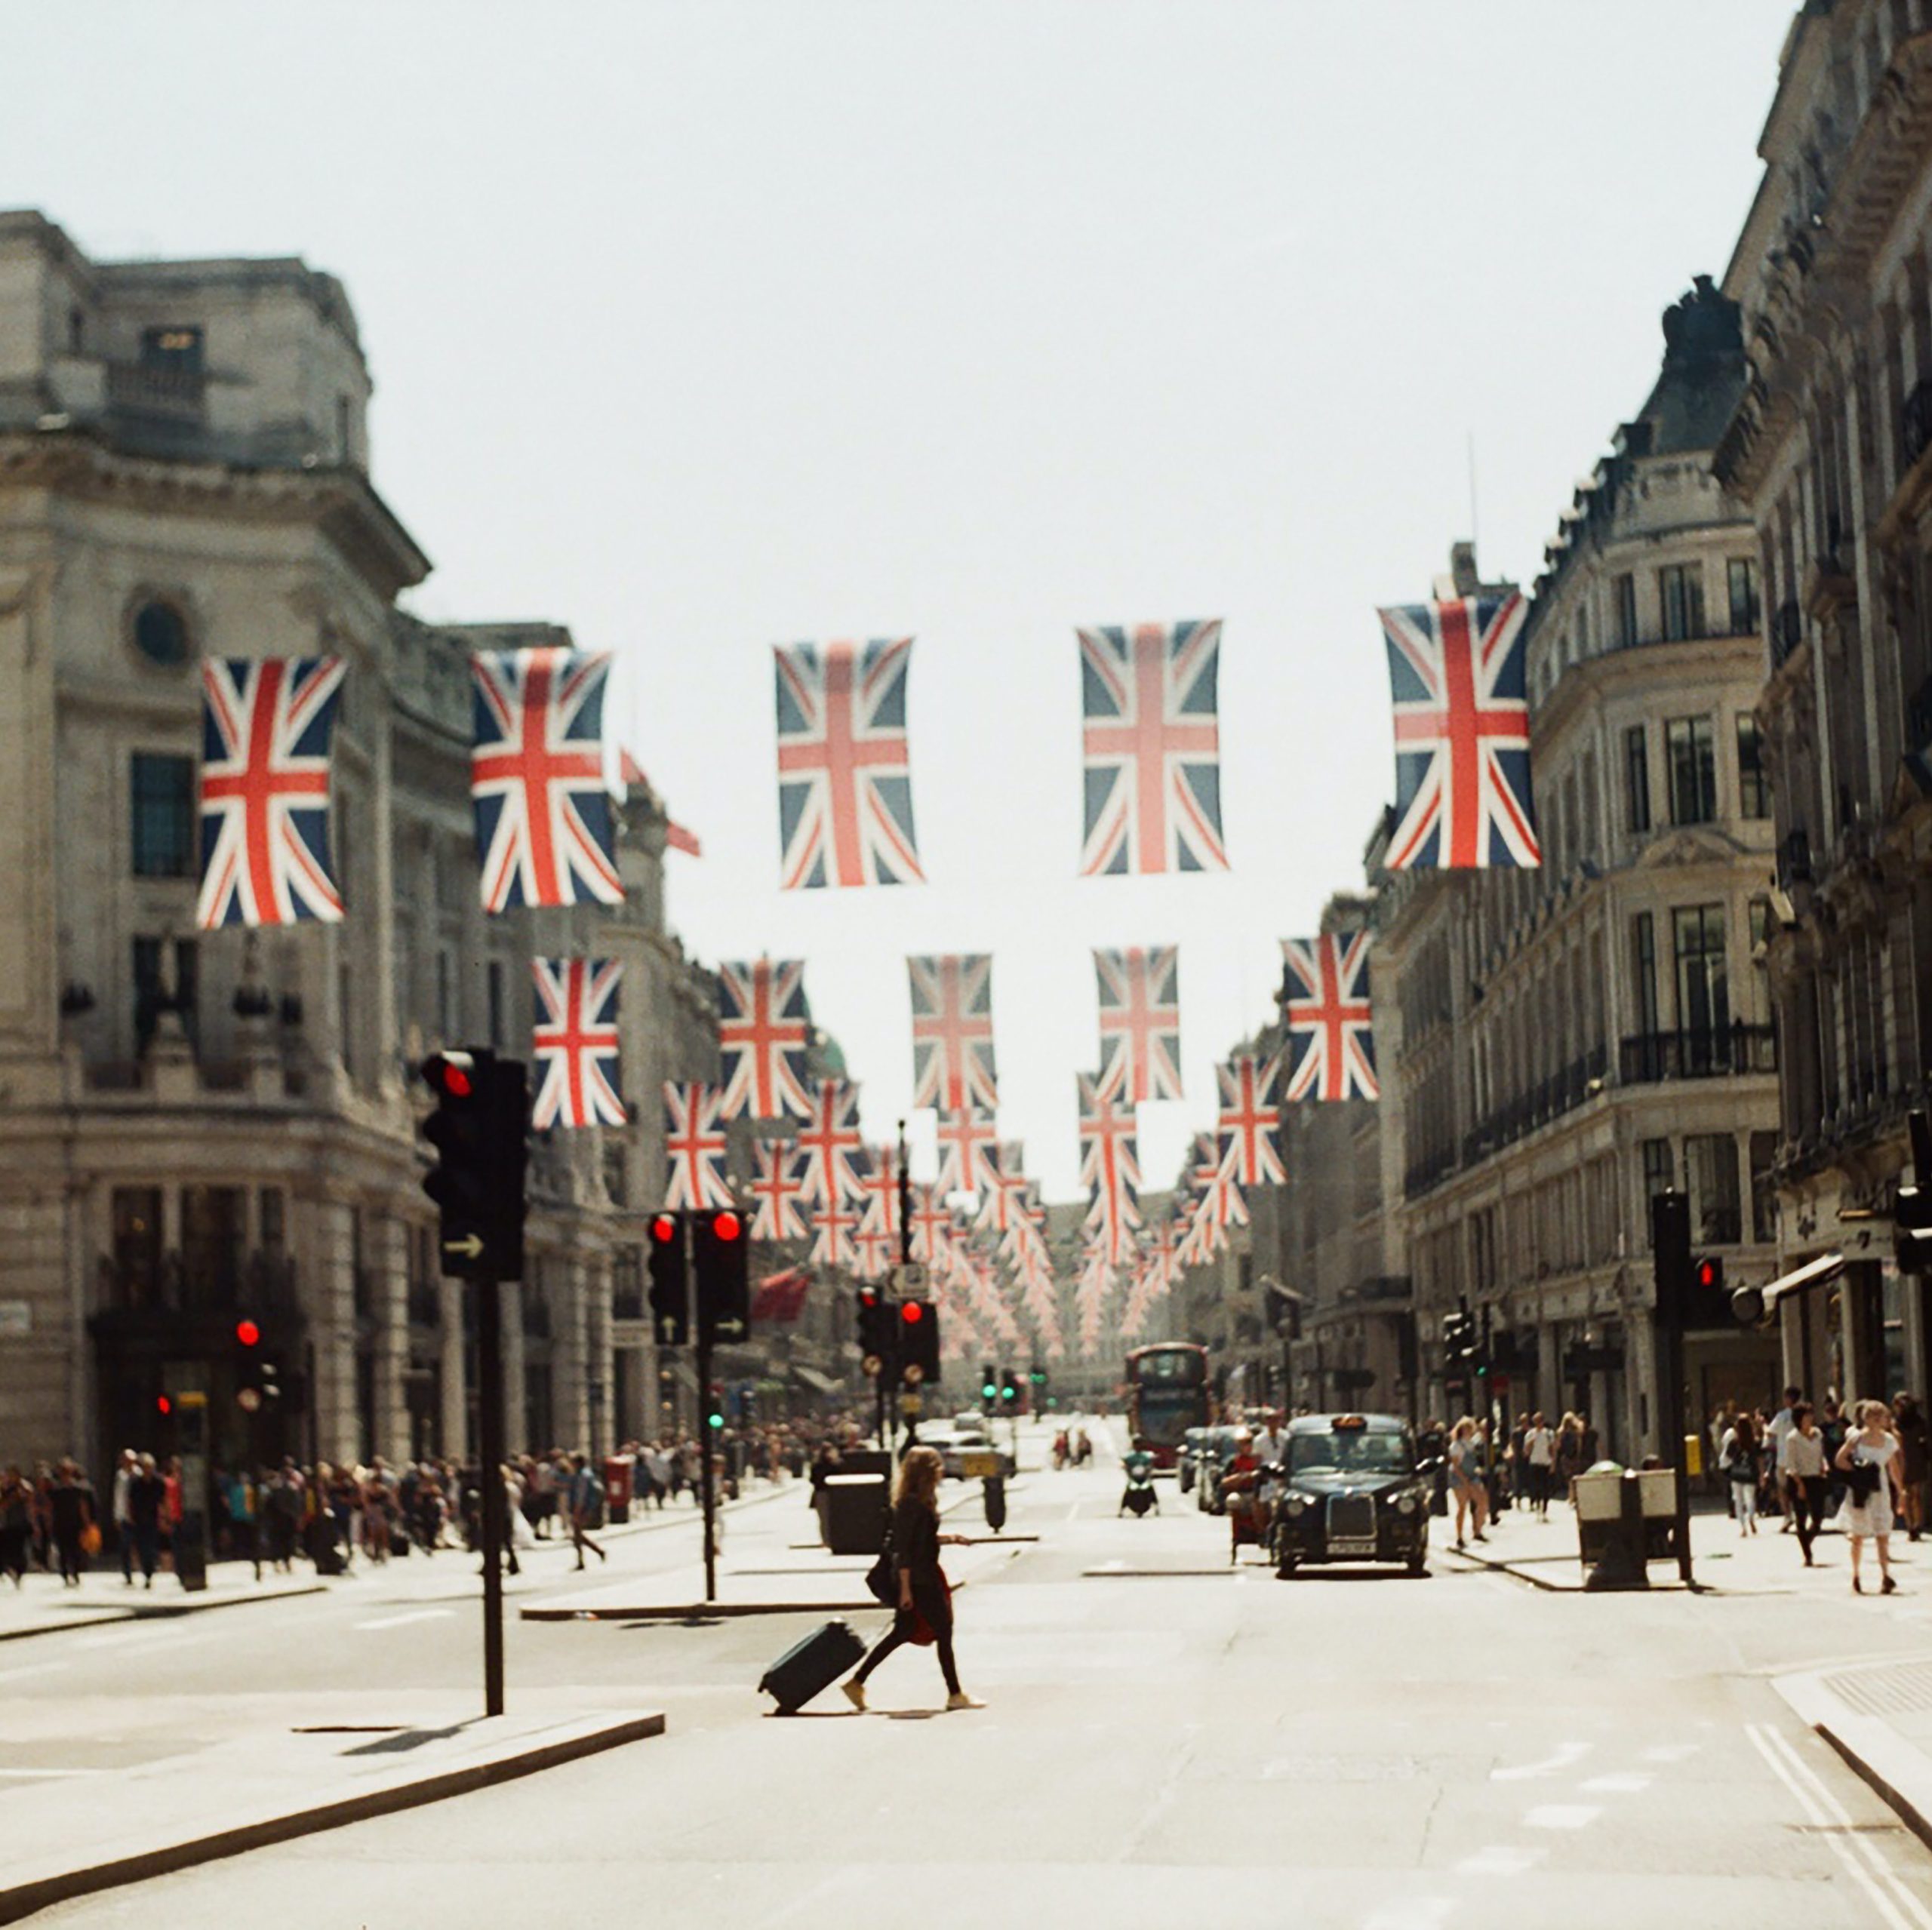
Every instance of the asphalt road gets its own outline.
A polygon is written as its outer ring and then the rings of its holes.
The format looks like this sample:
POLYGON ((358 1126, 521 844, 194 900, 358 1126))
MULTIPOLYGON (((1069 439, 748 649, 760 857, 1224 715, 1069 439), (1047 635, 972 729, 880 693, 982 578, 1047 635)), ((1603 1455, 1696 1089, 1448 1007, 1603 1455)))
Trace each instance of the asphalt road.
MULTIPOLYGON (((1121 1930, 1226 1922, 1423 1930, 1523 1917, 1589 1927, 1782 1922, 1932 1930, 1932 1858, 1776 1697, 1769 1676, 1825 1660, 1932 1649, 1916 1590, 1885 1603, 1783 1595, 1559 1597, 1494 1574, 1310 1575, 1281 1584, 1261 1567, 1229 1568, 1224 1529, 1164 1488, 1158 1518, 1118 1520, 1116 1471, 1027 1479, 1009 1525, 1043 1538, 959 1594, 959 1661, 986 1710, 947 1715, 931 1655, 900 1655, 874 1679, 874 1713, 860 1719, 834 1698, 798 1721, 768 1718, 751 1685, 811 1617, 709 1624, 520 1624, 511 1630, 512 1701, 592 1684, 668 1711, 668 1737, 431 1809, 345 1829, 45 1913, 46 1929, 270 1921, 280 1930, 729 1924, 735 1930, 807 1930, 899 1916, 938 1930, 1004 1920, 1121 1930)), ((0 1694, 238 1692, 446 1687, 474 1678, 477 1648, 467 1563, 443 1557, 321 1597, 160 1626, 101 1630, 11 1646, 0 1694)), ((727 1559, 747 1567, 802 1538, 803 1497, 795 1491, 734 1522, 727 1559)), ((613 1564, 641 1571, 691 1560, 689 1525, 617 1544, 613 1564)), ((533 1563, 534 1596, 576 1584, 562 1554, 533 1563)), ((1570 1532, 1556 1520, 1503 1529, 1519 1542, 1570 1532)))

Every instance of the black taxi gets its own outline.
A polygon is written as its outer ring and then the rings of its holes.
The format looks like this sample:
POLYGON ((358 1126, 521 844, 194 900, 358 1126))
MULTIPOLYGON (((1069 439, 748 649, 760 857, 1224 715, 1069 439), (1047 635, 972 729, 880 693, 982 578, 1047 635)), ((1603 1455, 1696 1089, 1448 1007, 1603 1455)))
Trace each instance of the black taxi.
POLYGON ((1426 1572, 1431 1473, 1419 1466, 1414 1437, 1404 1421, 1386 1415, 1341 1414, 1297 1417, 1287 1426, 1285 1450, 1272 1480, 1276 1499, 1271 1532, 1271 1552, 1278 1577, 1288 1578, 1305 1564, 1398 1562, 1415 1575, 1426 1572))

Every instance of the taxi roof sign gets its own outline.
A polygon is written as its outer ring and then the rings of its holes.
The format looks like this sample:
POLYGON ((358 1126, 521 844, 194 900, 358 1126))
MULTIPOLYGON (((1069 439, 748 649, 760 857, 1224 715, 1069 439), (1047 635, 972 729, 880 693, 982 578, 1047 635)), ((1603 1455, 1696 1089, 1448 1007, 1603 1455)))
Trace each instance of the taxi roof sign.
POLYGON ((1366 1417, 1358 1414, 1336 1415, 1331 1421, 1331 1431, 1337 1432, 1349 1432, 1363 1431, 1367 1426, 1366 1417))

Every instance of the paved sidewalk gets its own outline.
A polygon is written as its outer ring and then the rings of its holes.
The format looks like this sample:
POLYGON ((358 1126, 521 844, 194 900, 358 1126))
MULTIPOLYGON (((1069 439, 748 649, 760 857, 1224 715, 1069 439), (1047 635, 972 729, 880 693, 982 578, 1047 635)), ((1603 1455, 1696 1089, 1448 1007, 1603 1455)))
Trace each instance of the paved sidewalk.
POLYGON ((613 1708, 603 1693, 551 1689, 501 1719, 481 1719, 475 1697, 376 1691, 288 1696, 83 1698, 11 1703, 0 1714, 0 1776, 10 1780, 0 1830, 0 1923, 12 1922, 58 1901, 458 1793, 663 1732, 663 1716, 646 1708, 613 1708))
POLYGON ((142 1618, 170 1618, 226 1607, 320 1593, 327 1585, 305 1561, 288 1575, 266 1570, 258 1584, 249 1563, 223 1562, 210 1567, 207 1589, 190 1593, 171 1574, 158 1575, 151 1590, 139 1581, 129 1586, 116 1571, 98 1570, 85 1575, 78 1587, 64 1587, 57 1577, 30 1572, 18 1589, 0 1582, 0 1642, 142 1618))

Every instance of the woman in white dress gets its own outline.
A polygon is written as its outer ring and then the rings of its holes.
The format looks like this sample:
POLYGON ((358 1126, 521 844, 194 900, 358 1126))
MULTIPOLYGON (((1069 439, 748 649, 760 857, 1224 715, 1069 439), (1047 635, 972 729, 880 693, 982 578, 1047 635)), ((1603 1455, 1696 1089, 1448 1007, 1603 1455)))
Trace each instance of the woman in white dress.
POLYGON ((1862 1593, 1860 1568, 1863 1541, 1869 1537, 1875 1541, 1883 1593, 1894 1593, 1897 1585, 1890 1572, 1888 1539, 1893 1522, 1900 1442, 1890 1427, 1890 1412, 1884 1403, 1874 1400, 1859 1403, 1860 1428, 1849 1436, 1835 1457, 1835 1464, 1848 1483, 1844 1518, 1850 1547, 1851 1584, 1854 1593, 1862 1593))

